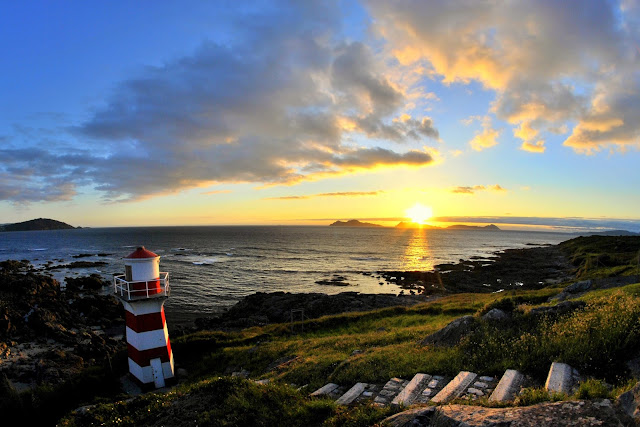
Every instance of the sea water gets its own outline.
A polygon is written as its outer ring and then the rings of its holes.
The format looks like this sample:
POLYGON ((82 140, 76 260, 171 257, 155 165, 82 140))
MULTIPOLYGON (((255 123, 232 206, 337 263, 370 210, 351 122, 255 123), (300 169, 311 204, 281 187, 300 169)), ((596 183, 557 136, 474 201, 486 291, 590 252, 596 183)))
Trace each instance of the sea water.
POLYGON ((253 292, 319 292, 331 294, 347 291, 366 293, 398 293, 400 288, 376 277, 375 272, 385 270, 430 270, 437 264, 473 258, 487 258, 495 253, 506 249, 558 243, 572 237, 568 234, 518 231, 449 230, 332 227, 324 226, 203 226, 198 227, 100 228, 0 233, 0 259, 28 260, 37 267, 43 267, 50 260, 55 264, 66 264, 76 261, 104 261, 106 265, 82 269, 50 270, 55 278, 63 282, 64 278, 97 273, 110 280, 114 275, 125 272, 122 258, 141 245, 161 256, 160 269, 170 273, 171 296, 165 305, 175 322, 186 322, 198 317, 215 314, 253 292), (331 279, 335 275, 344 276, 349 286, 331 286, 316 284, 320 280, 331 279), (73 258, 84 254, 92 256, 73 258))

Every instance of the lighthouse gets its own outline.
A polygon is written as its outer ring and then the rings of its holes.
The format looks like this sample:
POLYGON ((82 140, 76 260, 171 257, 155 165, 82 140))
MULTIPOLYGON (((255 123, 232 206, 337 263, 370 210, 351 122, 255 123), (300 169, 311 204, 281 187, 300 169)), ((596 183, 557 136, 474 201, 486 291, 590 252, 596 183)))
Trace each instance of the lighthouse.
POLYGON ((174 380, 174 364, 165 317, 164 304, 169 295, 169 272, 159 272, 159 265, 160 257, 142 246, 124 258, 125 274, 114 276, 114 292, 123 304, 125 309, 129 373, 143 386, 159 388, 174 380))

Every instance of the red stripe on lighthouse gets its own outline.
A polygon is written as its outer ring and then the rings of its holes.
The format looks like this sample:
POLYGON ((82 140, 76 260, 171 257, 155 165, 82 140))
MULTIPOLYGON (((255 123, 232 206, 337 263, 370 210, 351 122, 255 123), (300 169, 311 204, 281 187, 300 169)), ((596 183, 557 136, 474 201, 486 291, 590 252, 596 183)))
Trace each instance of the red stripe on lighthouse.
POLYGON ((170 362, 171 348, 168 342, 166 347, 159 347, 152 349, 141 351, 137 349, 130 344, 127 344, 129 358, 130 358, 141 367, 149 366, 151 360, 156 358, 160 358, 162 363, 170 362))
POLYGON ((164 329, 166 320, 165 317, 164 308, 163 306, 160 312, 145 314, 137 316, 127 310, 125 310, 126 325, 135 332, 146 332, 160 329, 164 329))

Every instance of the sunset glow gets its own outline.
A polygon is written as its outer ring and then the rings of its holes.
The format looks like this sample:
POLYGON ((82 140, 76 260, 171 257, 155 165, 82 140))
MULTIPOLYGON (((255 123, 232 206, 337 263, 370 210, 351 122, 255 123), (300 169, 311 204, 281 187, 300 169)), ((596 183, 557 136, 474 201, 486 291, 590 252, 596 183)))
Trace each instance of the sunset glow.
POLYGON ((423 205, 417 202, 415 205, 408 209, 407 209, 406 213, 407 217, 411 219, 412 222, 419 224, 423 224, 429 219, 433 216, 433 211, 431 207, 423 205))
POLYGON ((173 2, 154 3, 153 20, 142 4, 120 1, 98 3, 6 2, 0 21, 0 37, 7 59, 0 84, 0 223, 51 216, 77 226, 208 225, 326 225, 337 219, 356 218, 392 226, 407 216, 422 224, 433 216, 428 205, 406 214, 405 209, 422 199, 437 208, 437 217, 472 223, 488 216, 496 223, 513 223, 512 218, 532 218, 533 224, 571 227, 585 218, 598 227, 640 230, 639 164, 640 160, 640 84, 637 78, 640 8, 635 2, 542 2, 390 1, 291 2, 277 0, 254 3, 189 2, 188 8, 173 2))

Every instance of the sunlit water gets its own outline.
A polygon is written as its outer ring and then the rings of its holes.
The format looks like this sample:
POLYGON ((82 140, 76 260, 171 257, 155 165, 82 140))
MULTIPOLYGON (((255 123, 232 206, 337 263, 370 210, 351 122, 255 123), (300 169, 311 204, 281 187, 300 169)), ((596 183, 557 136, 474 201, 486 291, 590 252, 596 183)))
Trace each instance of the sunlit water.
POLYGON ((565 234, 511 231, 423 230, 385 228, 347 228, 327 227, 230 226, 226 227, 175 227, 87 229, 0 233, 0 259, 26 259, 39 266, 50 260, 57 260, 55 264, 76 261, 106 261, 108 265, 90 269, 54 271, 54 276, 60 280, 67 276, 97 273, 109 278, 124 271, 122 258, 132 252, 137 245, 143 245, 161 256, 161 270, 170 272, 171 294, 166 306, 174 321, 181 322, 216 313, 247 295, 258 291, 269 292, 277 291, 337 293, 347 291, 367 293, 398 293, 399 289, 393 284, 379 284, 379 279, 361 274, 383 270, 430 270, 436 264, 474 257, 485 257, 504 249, 525 247, 529 244, 555 244, 572 237, 565 234), (351 286, 346 287, 324 286, 316 284, 318 280, 331 278, 333 274, 344 275, 351 286), (83 254, 109 253, 106 257, 71 258, 83 254))

